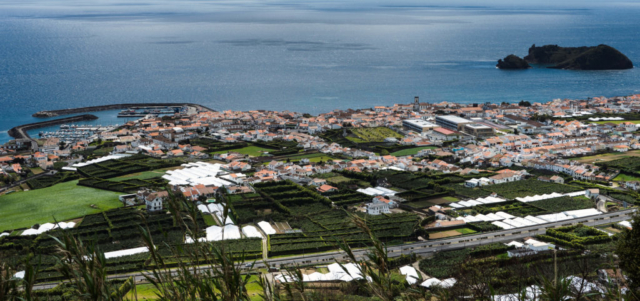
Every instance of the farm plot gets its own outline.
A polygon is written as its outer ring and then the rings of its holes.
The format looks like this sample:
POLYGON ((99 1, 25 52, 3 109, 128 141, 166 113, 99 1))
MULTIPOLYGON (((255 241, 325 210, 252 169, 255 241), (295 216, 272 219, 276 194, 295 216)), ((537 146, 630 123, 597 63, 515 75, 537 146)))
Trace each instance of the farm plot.
POLYGON ((360 203, 371 202, 372 198, 371 196, 351 190, 346 189, 342 189, 340 194, 330 195, 330 199, 335 205, 340 206, 351 205, 360 203))
POLYGON ((284 211, 280 211, 274 203, 262 197, 258 194, 251 193, 249 194, 239 194, 231 195, 227 197, 230 205, 231 213, 234 217, 234 220, 239 224, 249 223, 272 219, 274 213, 276 216, 284 214, 284 211))
MULTIPOLYGON (((289 222, 293 228, 300 229, 302 233, 282 235, 275 235, 270 237, 270 256, 274 256, 315 252, 319 252, 336 249, 339 241, 345 241, 353 247, 364 247, 370 243, 370 238, 359 228, 355 226, 344 211, 333 210, 328 212, 307 217, 303 219, 289 222)), ((409 213, 404 214, 395 214, 376 216, 360 216, 366 219, 366 223, 376 236, 383 241, 389 242, 410 240, 413 236, 414 228, 417 224, 418 219, 416 215, 409 213)))
POLYGON ((78 179, 80 177, 76 173, 72 172, 62 171, 64 172, 59 172, 52 176, 46 176, 29 180, 28 179, 27 183, 31 189, 37 189, 49 187, 60 183, 78 179))
MULTIPOLYGON (((137 229, 139 225, 144 225, 148 230, 153 240, 158 246, 166 244, 174 245, 183 243, 184 236, 181 228, 176 225, 171 215, 163 214, 148 215, 143 211, 134 208, 109 210, 101 213, 84 216, 80 224, 75 227, 64 231, 82 241, 86 245, 92 244, 104 252, 117 251, 145 246, 141 233, 137 229)), ((62 238, 62 230, 53 230, 37 236, 15 236, 3 238, 0 248, 0 260, 16 260, 29 255, 18 252, 4 252, 16 247, 27 248, 33 251, 33 255, 47 258, 39 267, 46 272, 40 274, 42 280, 54 280, 60 276, 53 267, 56 261, 48 260, 54 252, 57 252, 57 243, 53 237, 62 238), (8 254, 15 254, 10 258, 3 258, 8 254)), ((115 258, 108 260, 108 272, 127 272, 141 270, 149 256, 145 253, 115 258)), ((197 221, 201 229, 204 229, 204 222, 200 216, 197 221)), ((193 225, 189 219, 185 219, 185 223, 193 225)))
POLYGON ((527 203, 528 204, 542 209, 551 212, 559 212, 573 210, 586 209, 595 207, 595 203, 591 200, 583 196, 578 197, 562 197, 543 200, 527 203))
MULTIPOLYGON (((336 242, 344 240, 354 247, 364 246, 371 240, 361 229, 355 226, 345 211, 332 209, 330 200, 307 188, 299 186, 291 182, 258 183, 255 187, 265 200, 272 202, 279 214, 272 217, 275 222, 287 222, 292 229, 301 229, 302 233, 283 234, 270 236, 270 256, 276 256, 294 254, 300 254, 306 252, 320 252, 337 248, 336 242)), ((370 216, 361 215, 378 238, 388 242, 410 240, 413 236, 414 230, 418 223, 418 217, 411 213, 370 216)), ((365 198, 360 196, 343 192, 341 196, 349 198, 343 199, 352 201, 354 197, 365 198)))
POLYGON ((510 199, 514 199, 518 197, 523 197, 537 195, 547 194, 555 192, 560 193, 565 193, 574 192, 579 190, 583 190, 583 188, 574 186, 539 181, 532 179, 512 182, 507 183, 483 186, 481 189, 487 191, 496 193, 500 196, 510 199))
POLYGON ((640 176, 640 157, 626 157, 606 162, 599 162, 595 164, 609 169, 616 169, 628 175, 633 175, 640 176))
POLYGON ((373 128, 354 128, 349 131, 356 137, 348 137, 346 138, 355 142, 383 142, 387 138, 393 138, 400 139, 404 136, 388 128, 384 127, 375 127, 373 128))
POLYGON ((516 201, 511 201, 509 202, 490 205, 482 205, 476 206, 471 209, 478 213, 483 214, 495 213, 500 211, 505 212, 512 215, 517 216, 523 217, 529 215, 539 215, 543 214, 547 211, 541 208, 524 203, 516 201))
POLYGON ((67 220, 114 208, 121 207, 122 203, 118 199, 119 193, 95 189, 76 185, 79 181, 75 180, 40 189, 3 195, 0 204, 0 231, 10 229, 17 229, 31 226, 37 223, 53 222, 54 218, 61 221, 67 220))
POLYGON ((141 155, 136 155, 134 156, 128 157, 116 160, 110 160, 78 168, 78 172, 84 177, 91 178, 91 177, 96 178, 106 179, 139 172, 148 171, 161 168, 180 165, 183 162, 179 160, 163 160, 141 155))
POLYGON ((85 186, 100 189, 113 191, 127 193, 133 193, 143 188, 162 187, 168 182, 160 177, 143 180, 139 179, 130 179, 122 181, 115 181, 96 178, 91 178, 80 180, 77 185, 85 186))

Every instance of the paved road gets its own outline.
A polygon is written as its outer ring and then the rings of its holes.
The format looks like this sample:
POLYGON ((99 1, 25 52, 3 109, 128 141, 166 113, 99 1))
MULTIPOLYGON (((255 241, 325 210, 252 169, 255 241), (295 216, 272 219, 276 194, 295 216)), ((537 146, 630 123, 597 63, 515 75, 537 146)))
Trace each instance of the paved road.
MULTIPOLYGON (((593 226, 604 224, 620 222, 631 218, 634 210, 624 210, 600 215, 520 228, 469 235, 449 239, 431 240, 388 247, 388 257, 396 257, 406 254, 428 255, 440 251, 453 250, 482 245, 497 242, 503 242, 520 239, 545 233, 547 229, 582 223, 586 225, 593 226)), ((348 258, 343 252, 339 251, 323 253, 272 259, 267 262, 271 267, 280 268, 288 266, 318 264, 328 264, 338 260, 347 260, 348 258)), ((133 276, 136 281, 142 281, 146 280, 142 274, 151 275, 147 272, 136 272, 124 274, 107 276, 110 279, 123 279, 133 276)), ((55 287, 59 283, 35 284, 34 289, 45 289, 55 287)), ((364 258, 368 251, 366 248, 352 251, 358 259, 364 258)), ((267 268, 263 262, 256 262, 254 269, 267 268)), ((206 269, 206 267, 201 267, 201 269, 206 269)))
POLYGON ((0 192, 4 192, 4 191, 21 185, 25 183, 30 180, 46 176, 52 176, 56 174, 58 172, 55 170, 50 170, 37 175, 32 176, 24 179, 22 179, 8 186, 0 188, 0 192))

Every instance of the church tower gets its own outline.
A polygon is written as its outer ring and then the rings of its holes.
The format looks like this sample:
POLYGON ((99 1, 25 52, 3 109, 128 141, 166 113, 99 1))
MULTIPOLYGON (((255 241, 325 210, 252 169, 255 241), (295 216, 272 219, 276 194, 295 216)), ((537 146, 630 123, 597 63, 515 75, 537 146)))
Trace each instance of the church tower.
POLYGON ((413 110, 414 112, 418 112, 420 111, 420 107, 419 98, 420 97, 416 96, 414 98, 413 110))

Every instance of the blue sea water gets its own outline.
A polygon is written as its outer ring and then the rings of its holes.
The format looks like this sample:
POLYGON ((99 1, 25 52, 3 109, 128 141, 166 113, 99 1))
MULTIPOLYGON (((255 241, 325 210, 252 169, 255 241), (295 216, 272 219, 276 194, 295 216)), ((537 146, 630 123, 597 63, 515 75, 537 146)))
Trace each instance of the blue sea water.
MULTIPOLYGON (((547 101, 557 98, 628 95, 640 92, 640 74, 637 69, 618 71, 569 71, 539 68, 516 71, 496 70, 496 60, 512 53, 524 56, 531 45, 557 44, 567 46, 607 44, 620 50, 636 64, 640 61, 639 19, 640 5, 633 1, 431 1, 387 0, 353 1, 261 1, 249 0, 227 1, 186 1, 29 0, 0 2, 0 143, 7 140, 6 130, 16 125, 37 121, 31 114, 40 110, 130 102, 196 102, 218 109, 272 109, 319 113, 338 108, 360 108, 411 102, 416 94, 424 101, 488 102, 547 101)), ((101 112, 95 124, 112 124, 118 122, 113 113, 101 112)))

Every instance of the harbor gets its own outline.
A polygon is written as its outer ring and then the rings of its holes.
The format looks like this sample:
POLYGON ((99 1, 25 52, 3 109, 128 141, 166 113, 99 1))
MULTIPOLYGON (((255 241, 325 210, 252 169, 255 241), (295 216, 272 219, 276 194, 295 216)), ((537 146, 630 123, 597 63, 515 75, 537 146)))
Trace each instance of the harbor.
POLYGON ((89 138, 93 136, 97 133, 107 131, 111 131, 117 128, 117 125, 109 125, 105 126, 99 125, 75 125, 61 124, 59 130, 53 131, 40 131, 38 135, 40 139, 41 138, 57 138, 66 143, 74 143, 78 141, 86 140, 90 140, 89 138))

